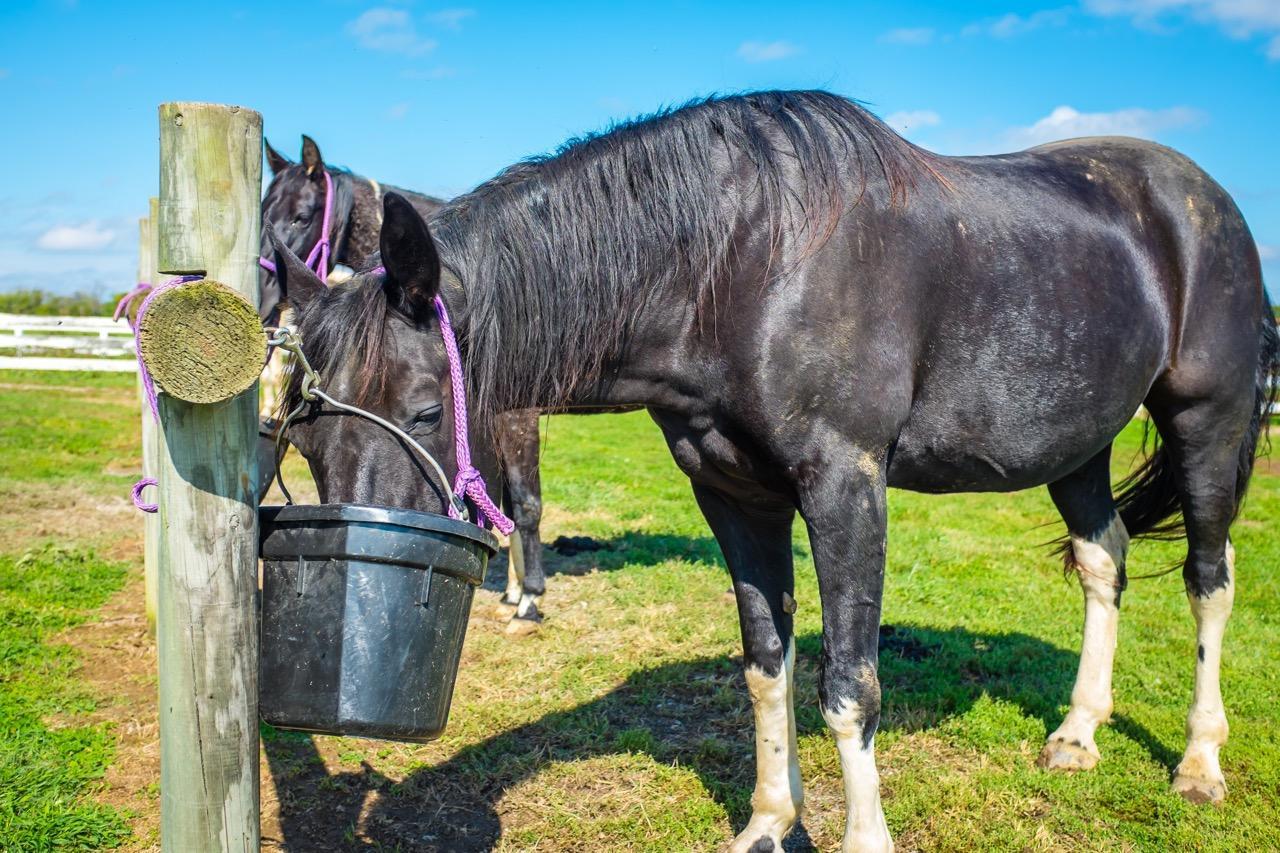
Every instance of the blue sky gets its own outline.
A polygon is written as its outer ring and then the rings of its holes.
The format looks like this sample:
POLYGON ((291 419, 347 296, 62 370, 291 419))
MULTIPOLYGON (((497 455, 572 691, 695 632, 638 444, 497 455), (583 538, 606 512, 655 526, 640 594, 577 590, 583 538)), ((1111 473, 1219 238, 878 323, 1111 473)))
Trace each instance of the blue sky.
POLYGON ((134 279, 138 219, 157 186, 156 106, 167 99, 236 103, 262 111, 268 138, 295 159, 303 131, 317 139, 327 160, 386 182, 447 196, 466 190, 522 156, 551 149, 569 137, 697 95, 774 87, 820 87, 863 100, 917 143, 943 153, 994 153, 1071 135, 1122 133, 1158 139, 1191 155, 1236 196, 1259 242, 1272 291, 1280 280, 1280 0, 984 0, 880 3, 582 4, 461 3, 319 0, 309 3, 5 2, 0 11, 0 150, 0 288, 124 290, 134 279))

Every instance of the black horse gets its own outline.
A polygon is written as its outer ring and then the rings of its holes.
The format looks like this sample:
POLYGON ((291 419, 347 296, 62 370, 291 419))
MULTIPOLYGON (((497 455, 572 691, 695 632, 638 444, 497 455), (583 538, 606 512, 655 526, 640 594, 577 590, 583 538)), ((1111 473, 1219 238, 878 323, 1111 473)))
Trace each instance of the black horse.
MULTIPOLYGON (((273 177, 262 203, 262 257, 271 258, 273 251, 266 234, 271 226, 294 254, 305 257, 321 238, 327 189, 324 174, 327 170, 332 186, 330 239, 333 247, 328 271, 340 264, 353 269, 368 265, 376 256, 383 217, 383 195, 389 191, 404 196, 422 216, 431 216, 446 204, 441 199, 387 185, 326 164, 316 142, 304 134, 299 164, 291 161, 265 142, 265 152, 273 177)), ((535 409, 502 414, 496 433, 496 445, 503 475, 503 506, 517 524, 509 548, 509 576, 501 607, 503 615, 509 617, 507 633, 524 634, 535 628, 541 618, 537 599, 546 591, 540 532, 541 510, 538 415, 535 409)), ((277 324, 284 299, 280 278, 265 268, 260 273, 260 314, 267 324, 277 324)), ((275 451, 273 421, 263 424, 260 453, 261 495, 270 487, 275 451)), ((270 399, 266 408, 275 408, 270 399)))
MULTIPOLYGON (((1173 789, 1194 801, 1220 801, 1226 793, 1218 755, 1228 733, 1218 682, 1222 638, 1234 592, 1234 555, 1227 533, 1248 485, 1279 347, 1252 237, 1228 194, 1187 158, 1153 143, 1121 138, 1081 139, 994 157, 939 157, 905 142, 855 103, 823 92, 767 92, 700 102, 570 143, 554 156, 525 161, 445 207, 427 225, 404 199, 388 195, 380 246, 384 267, 328 292, 286 248, 279 253, 304 344, 331 394, 366 406, 418 435, 452 472, 451 395, 465 392, 481 418, 512 409, 644 404, 661 427, 719 543, 734 579, 756 727, 757 784, 751 817, 733 850, 776 850, 802 808, 792 693, 794 599, 791 528, 797 510, 808 528, 822 604, 821 706, 840 752, 848 810, 844 850, 889 849, 873 750, 880 705, 877 659, 889 486, 928 492, 1006 491, 1046 484, 1069 532, 1065 551, 1085 593, 1084 641, 1070 712, 1040 756, 1046 768, 1087 769, 1099 759, 1093 730, 1111 715, 1111 674, 1129 538, 1186 532, 1185 584, 1198 632, 1195 691, 1173 789), (1112 440, 1143 404, 1164 441, 1113 498, 1108 469, 1112 440), (467 388, 451 388, 431 299, 438 293, 460 322, 467 388)), ((439 506, 439 496, 390 435, 367 421, 316 408, 289 433, 315 471, 325 500, 439 506)))

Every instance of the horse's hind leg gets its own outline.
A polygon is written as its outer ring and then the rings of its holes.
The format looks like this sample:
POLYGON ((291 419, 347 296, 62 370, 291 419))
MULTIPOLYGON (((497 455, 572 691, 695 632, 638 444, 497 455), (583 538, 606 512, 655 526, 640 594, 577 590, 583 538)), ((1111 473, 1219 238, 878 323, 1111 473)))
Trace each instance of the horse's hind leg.
POLYGON ((1186 724, 1186 751, 1174 774, 1172 789, 1193 803, 1219 803, 1225 798, 1226 784, 1219 762, 1219 750, 1227 741, 1228 729, 1219 683, 1222 642, 1234 599, 1235 553, 1228 536, 1238 499, 1237 480, 1248 413, 1232 415, 1230 406, 1204 401, 1188 407, 1166 411, 1152 407, 1176 472, 1187 531, 1188 553, 1183 570, 1184 584, 1198 633, 1193 698, 1186 724))
POLYGON ((1111 495, 1109 472, 1110 445, 1081 468, 1049 486, 1049 492, 1068 527, 1070 538, 1067 565, 1076 573, 1084 594, 1085 612, 1081 658, 1068 713, 1062 724, 1049 736, 1037 762, 1041 767, 1063 770, 1088 770, 1101 759, 1094 737, 1097 726, 1109 720, 1112 709, 1112 671, 1117 638, 1120 598, 1125 585, 1125 560, 1129 538, 1111 495))

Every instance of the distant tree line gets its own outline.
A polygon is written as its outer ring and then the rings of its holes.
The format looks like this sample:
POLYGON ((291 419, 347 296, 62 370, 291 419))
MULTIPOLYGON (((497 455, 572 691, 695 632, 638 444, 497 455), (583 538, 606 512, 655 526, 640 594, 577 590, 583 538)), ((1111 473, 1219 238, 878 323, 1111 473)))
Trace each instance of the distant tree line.
POLYGON ((45 316, 110 316, 123 293, 105 298, 93 293, 79 291, 68 295, 56 294, 36 289, 24 289, 0 293, 0 313, 45 316))

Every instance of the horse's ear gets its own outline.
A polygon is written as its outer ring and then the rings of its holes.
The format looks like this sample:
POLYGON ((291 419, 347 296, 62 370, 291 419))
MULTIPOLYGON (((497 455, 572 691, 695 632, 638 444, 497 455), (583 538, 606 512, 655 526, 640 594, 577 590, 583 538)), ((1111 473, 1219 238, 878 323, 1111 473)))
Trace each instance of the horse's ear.
POLYGON ((267 224, 268 237, 274 251, 275 272, 283 297, 295 311, 301 311, 315 297, 326 290, 326 286, 305 263, 294 254, 279 236, 273 224, 267 224))
POLYGON ((302 148, 301 161, 305 168, 308 175, 312 174, 317 167, 324 168, 324 163, 319 149, 314 141, 308 135, 302 135, 302 148))
POLYGON ((269 167, 274 176, 294 164, 274 149, 264 136, 264 148, 269 167))
POLYGON ((390 305, 399 307, 415 319, 422 319, 430 315, 433 300, 439 290, 441 271, 440 263, 434 241, 424 220, 405 197, 390 191, 384 198, 384 214, 380 237, 380 254, 386 273, 384 284, 390 305))

